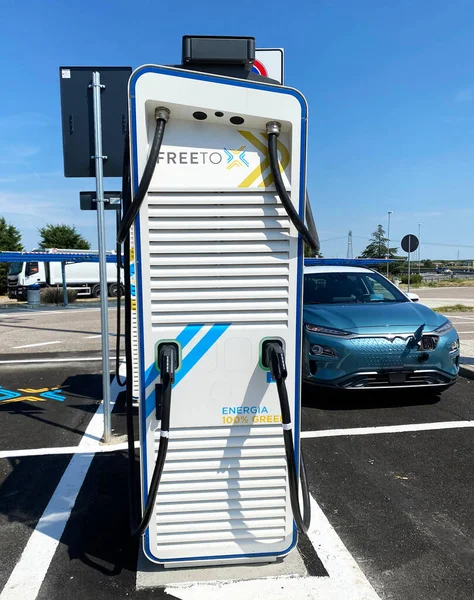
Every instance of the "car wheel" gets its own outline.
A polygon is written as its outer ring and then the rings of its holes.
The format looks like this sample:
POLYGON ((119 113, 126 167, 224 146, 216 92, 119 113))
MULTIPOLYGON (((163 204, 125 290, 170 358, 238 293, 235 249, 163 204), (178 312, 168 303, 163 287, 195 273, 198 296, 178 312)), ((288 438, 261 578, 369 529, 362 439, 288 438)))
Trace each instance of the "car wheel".
POLYGON ((97 284, 93 286, 91 290, 91 296, 95 298, 99 298, 100 296, 100 284, 97 284))
POLYGON ((124 288, 121 284, 120 286, 116 283, 113 284, 110 284, 109 289, 109 296, 113 297, 117 297, 118 295, 118 291, 120 288, 120 294, 122 298, 124 295, 124 288))

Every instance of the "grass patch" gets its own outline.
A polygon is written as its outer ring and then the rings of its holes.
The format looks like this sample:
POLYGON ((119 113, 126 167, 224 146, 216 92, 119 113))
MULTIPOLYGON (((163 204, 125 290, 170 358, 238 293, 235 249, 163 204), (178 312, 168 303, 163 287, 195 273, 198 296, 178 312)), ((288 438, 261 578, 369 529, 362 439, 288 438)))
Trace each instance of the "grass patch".
POLYGON ((451 305, 434 308, 432 310, 436 312, 442 313, 457 312, 474 312, 474 307, 461 304, 457 304, 455 305, 451 305))
MULTIPOLYGON (((46 304, 63 304, 63 288, 49 287, 42 290, 41 297, 41 303, 46 304)), ((75 302, 77 297, 76 291, 74 290, 67 289, 67 295, 68 303, 70 304, 75 302)))
POLYGON ((474 287, 474 279, 461 279, 453 278, 455 279, 443 280, 436 282, 427 282, 421 285, 428 287, 474 287))
MULTIPOLYGON (((411 283, 411 288, 439 288, 462 287, 474 287, 474 279, 458 279, 453 279, 437 281, 423 281, 420 283, 411 283)), ((402 283, 399 287, 405 290, 407 289, 407 285, 402 283)))

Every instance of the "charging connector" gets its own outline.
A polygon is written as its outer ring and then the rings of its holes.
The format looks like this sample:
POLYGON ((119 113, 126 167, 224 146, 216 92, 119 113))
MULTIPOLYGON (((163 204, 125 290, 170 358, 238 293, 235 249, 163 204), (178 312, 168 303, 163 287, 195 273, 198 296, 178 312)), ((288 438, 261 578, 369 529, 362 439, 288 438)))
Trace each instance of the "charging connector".
POLYGON ((281 378, 286 379, 287 375, 286 361, 283 349, 283 344, 281 340, 271 340, 267 339, 262 342, 262 365, 271 371, 274 378, 275 379, 281 378))
POLYGON ((159 343, 157 350, 157 367, 161 377, 161 383, 155 385, 156 418, 161 421, 161 430, 169 430, 169 422, 164 424, 163 419, 164 414, 163 405, 166 400, 164 397, 166 391, 171 392, 170 384, 174 383, 175 373, 180 365, 180 354, 178 344, 172 341, 168 341, 159 343))

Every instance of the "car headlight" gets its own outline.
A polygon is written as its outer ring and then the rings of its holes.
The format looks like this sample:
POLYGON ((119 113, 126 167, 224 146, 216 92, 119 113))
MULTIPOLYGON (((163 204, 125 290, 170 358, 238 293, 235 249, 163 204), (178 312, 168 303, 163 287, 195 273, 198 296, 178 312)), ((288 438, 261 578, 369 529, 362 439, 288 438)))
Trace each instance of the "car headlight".
POLYGON ((443 335, 453 330, 455 328, 449 319, 444 322, 444 323, 434 330, 434 332, 440 335, 443 335))
POLYGON ((454 353, 458 351, 460 347, 459 339, 457 339, 457 340, 451 343, 449 347, 449 349, 450 353, 454 353))
POLYGON ((338 357, 336 350, 327 346, 323 346, 318 344, 311 344, 310 347, 310 353, 315 356, 326 356, 334 358, 338 357))
POLYGON ((306 324, 306 329, 309 331, 320 334, 325 335, 340 337, 346 337, 352 335, 351 333, 343 330, 332 328, 325 327, 314 325, 306 324))

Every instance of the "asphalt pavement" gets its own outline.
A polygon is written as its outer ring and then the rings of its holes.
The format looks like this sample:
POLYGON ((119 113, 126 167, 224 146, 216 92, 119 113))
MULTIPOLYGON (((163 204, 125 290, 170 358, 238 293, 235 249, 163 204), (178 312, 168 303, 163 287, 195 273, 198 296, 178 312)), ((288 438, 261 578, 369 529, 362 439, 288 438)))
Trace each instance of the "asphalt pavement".
MULTIPOLYGON (((101 350, 101 333, 100 308, 80 308, 36 310, 18 309, 11 308, 0 311, 0 355, 3 360, 27 354, 41 354, 53 356, 60 356, 66 353, 73 353, 100 356, 101 350)), ((109 331, 111 352, 115 351, 116 337, 116 319, 117 311, 112 306, 109 310, 109 331)))
POLYGON ((412 292, 416 293, 420 298, 420 302, 432 308, 436 308, 444 306, 451 306, 457 304, 461 304, 474 307, 474 286, 458 287, 421 288, 412 288, 412 292))
MULTIPOLYGON (((1 313, 0 324, 9 337, 7 344, 0 335, 3 356, 16 356, 16 363, 0 363, 0 414, 3 422, 0 443, 0 600, 126 599, 247 600, 261 599, 356 600, 470 600, 473 596, 474 521, 472 508, 474 420, 473 381, 462 378, 440 397, 432 394, 377 391, 332 394, 307 385, 303 389, 302 433, 313 512, 312 524, 307 536, 301 536, 297 551, 305 572, 288 578, 282 562, 282 577, 265 577, 265 566, 254 567, 249 581, 233 580, 232 569, 224 582, 188 582, 184 585, 170 583, 157 589, 137 589, 139 542, 129 534, 128 462, 123 435, 125 431, 124 395, 112 381, 114 445, 105 446, 100 442, 103 425, 101 409, 100 338, 87 338, 100 333, 98 312, 90 309, 55 313, 1 313), (43 341, 57 341, 66 363, 57 363, 43 347, 29 345, 43 341)), ((220 578, 228 572, 216 567, 207 578, 220 578)), ((471 325, 459 326, 468 337, 471 325)))
POLYGON ((474 433, 472 428, 458 428, 457 423, 474 421, 474 382, 461 378, 458 383, 440 397, 388 393, 337 395, 320 394, 315 388, 306 389, 303 417, 304 429, 309 432, 324 431, 328 436, 305 440, 303 444, 310 473, 310 488, 316 499, 381 598, 407 600, 427 600, 472 599, 474 586, 472 563, 474 552, 474 538, 472 488, 474 484, 472 448, 474 433), (359 428, 356 434, 347 435, 349 428, 359 428), (442 429, 446 424, 454 429, 442 429), (360 434, 369 428, 371 433, 360 434))

